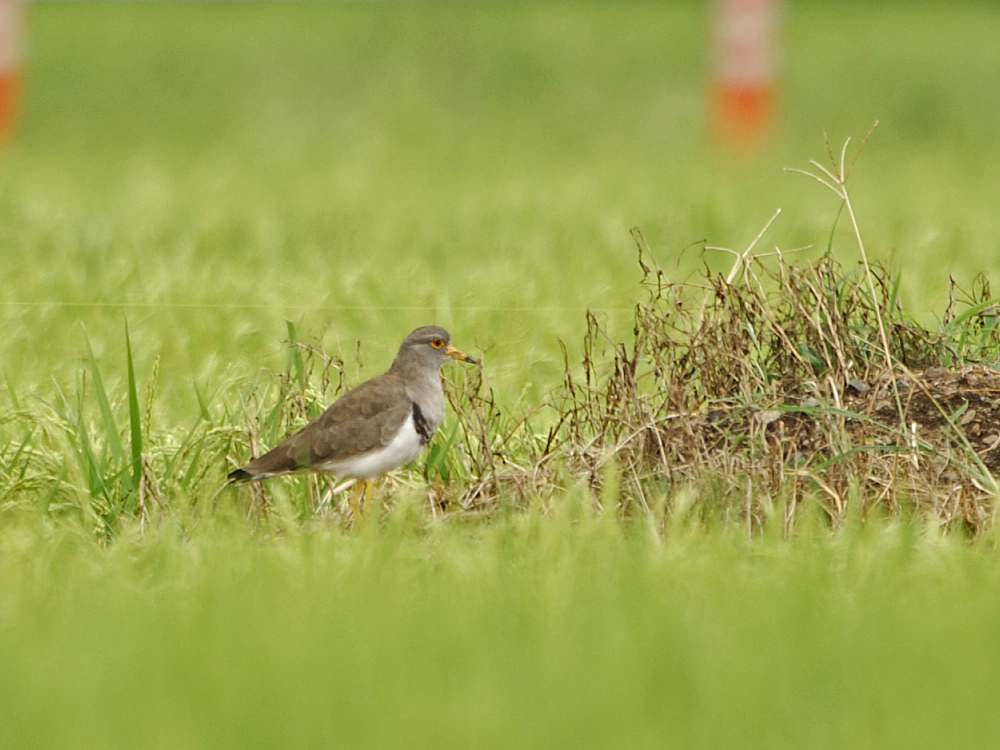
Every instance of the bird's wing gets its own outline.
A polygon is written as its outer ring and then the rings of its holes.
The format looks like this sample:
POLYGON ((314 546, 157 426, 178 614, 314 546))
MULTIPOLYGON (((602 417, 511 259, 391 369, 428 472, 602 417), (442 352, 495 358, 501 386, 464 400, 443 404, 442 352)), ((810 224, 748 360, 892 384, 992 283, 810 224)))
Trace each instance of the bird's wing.
POLYGON ((264 455, 250 462, 244 469, 255 477, 271 476, 314 467, 325 462, 340 460, 363 454, 388 445, 414 408, 401 380, 386 373, 363 383, 340 398, 315 420, 264 455))

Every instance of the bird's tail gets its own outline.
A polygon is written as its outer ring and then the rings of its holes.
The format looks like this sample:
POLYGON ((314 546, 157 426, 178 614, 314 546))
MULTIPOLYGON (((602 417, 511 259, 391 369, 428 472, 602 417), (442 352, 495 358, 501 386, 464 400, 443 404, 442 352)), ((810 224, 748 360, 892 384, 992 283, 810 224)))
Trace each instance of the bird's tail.
POLYGON ((227 479, 229 483, 246 483, 255 479, 254 475, 242 468, 238 468, 228 474, 227 479))

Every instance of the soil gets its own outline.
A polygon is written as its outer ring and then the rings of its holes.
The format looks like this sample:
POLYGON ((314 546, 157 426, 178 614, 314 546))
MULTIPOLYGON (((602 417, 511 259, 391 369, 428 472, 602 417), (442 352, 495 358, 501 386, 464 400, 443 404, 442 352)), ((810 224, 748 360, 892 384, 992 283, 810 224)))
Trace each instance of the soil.
POLYGON ((943 454, 961 452, 968 456, 965 438, 991 473, 1000 476, 1000 372, 980 365, 951 370, 936 367, 908 376, 896 376, 894 393, 891 377, 885 376, 874 382, 849 381, 833 403, 822 403, 815 398, 789 395, 779 399, 771 409, 712 409, 701 419, 667 427, 661 435, 677 452, 679 438, 697 436, 702 445, 710 450, 732 446, 734 438, 762 430, 769 444, 778 443, 786 457, 797 454, 803 459, 829 457, 850 447, 869 446, 876 451, 883 445, 887 451, 910 450, 943 454), (849 434, 851 445, 834 448, 837 432, 849 434), (900 430, 900 409, 903 413, 905 428, 900 430))

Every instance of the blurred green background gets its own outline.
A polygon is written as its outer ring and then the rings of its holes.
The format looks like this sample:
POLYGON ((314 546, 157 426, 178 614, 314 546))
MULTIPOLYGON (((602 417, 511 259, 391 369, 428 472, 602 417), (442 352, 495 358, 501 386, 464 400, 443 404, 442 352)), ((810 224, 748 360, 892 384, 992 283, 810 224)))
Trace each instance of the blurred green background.
MULTIPOLYGON (((386 363, 405 332, 428 321, 446 325, 467 349, 489 348, 488 371, 506 394, 537 394, 559 375, 557 336, 574 346, 581 336, 585 308, 605 314, 614 331, 627 332, 639 276, 629 227, 640 226, 670 274, 681 279, 703 266, 728 268, 726 256, 700 252, 700 242, 743 249, 777 207, 784 210, 764 246, 825 245, 837 211, 836 198, 805 178, 781 170, 826 158, 822 135, 827 130, 835 147, 881 122, 859 162, 851 187, 870 254, 904 268, 903 299, 925 321, 944 307, 948 274, 965 284, 1000 258, 998 148, 992 129, 1000 116, 1000 45, 991 3, 790 4, 785 7, 779 127, 756 156, 735 155, 707 139, 708 5, 690 3, 496 3, 172 4, 37 3, 27 7, 26 95, 21 129, 0 162, 0 306, 6 374, 18 388, 36 388, 52 374, 65 378, 80 364, 82 320, 104 365, 123 370, 122 316, 128 316, 143 373, 154 355, 162 355, 164 404, 186 414, 193 406, 189 373, 206 382, 280 364, 287 317, 307 336, 349 356, 360 338, 368 375, 386 363)), ((848 234, 839 234, 834 252, 848 265, 858 256, 848 234)))
MULTIPOLYGON (((907 309, 930 325, 946 303, 949 274, 964 286, 1000 262, 1000 86, 1000 25, 993 2, 789 3, 785 8, 779 125, 757 154, 736 154, 708 138, 708 6, 704 3, 38 3, 26 7, 25 95, 20 129, 0 157, 0 417, 4 477, 23 493, 0 505, 0 747, 116 748, 389 747, 841 748, 992 747, 997 735, 997 539, 944 538, 915 520, 856 523, 834 535, 810 505, 792 540, 782 540, 780 507, 752 541, 736 526, 707 530, 685 519, 683 497, 630 524, 593 512, 594 497, 582 486, 479 523, 431 515, 423 492, 404 485, 383 528, 371 535, 297 515, 280 490, 268 512, 249 517, 233 499, 167 504, 142 522, 124 513, 107 545, 96 542, 89 498, 59 421, 30 393, 53 402, 60 387, 98 422, 83 330, 91 341, 116 414, 126 426, 124 318, 129 322, 149 450, 172 448, 200 413, 192 380, 206 393, 214 431, 234 430, 248 417, 240 398, 285 365, 287 321, 346 360, 351 380, 380 371, 410 328, 432 321, 449 327, 460 347, 485 354, 486 378, 512 412, 537 403, 561 376, 560 338, 576 356, 589 307, 619 336, 628 336, 640 276, 629 228, 640 226, 672 279, 729 266, 702 244, 744 248, 778 207, 784 210, 762 246, 825 248, 839 206, 833 194, 785 168, 825 159, 824 130, 836 147, 880 121, 849 183, 869 253, 900 268, 907 309), (49 447, 52 471, 34 487, 21 487, 16 454, 31 442, 49 447), (49 508, 49 484, 74 495, 61 514, 49 508), (156 398, 145 387, 158 357, 156 398)), ((834 235, 835 256, 850 267, 858 251, 844 225, 834 235)))

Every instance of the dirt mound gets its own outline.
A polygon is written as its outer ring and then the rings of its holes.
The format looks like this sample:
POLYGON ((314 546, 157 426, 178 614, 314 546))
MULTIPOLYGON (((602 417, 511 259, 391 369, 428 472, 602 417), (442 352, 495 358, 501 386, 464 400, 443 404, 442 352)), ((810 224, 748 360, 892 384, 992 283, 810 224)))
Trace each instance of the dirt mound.
POLYGON ((917 458, 921 453, 973 448, 991 473, 1000 475, 1000 372, 974 364, 955 372, 936 367, 894 380, 884 377, 872 384, 852 379, 844 388, 837 403, 822 403, 814 397, 788 398, 770 408, 745 407, 709 410, 703 418, 691 417, 683 427, 665 426, 662 432, 663 443, 676 444, 675 456, 692 457, 683 447, 691 443, 692 430, 697 431, 696 440, 711 450, 730 448, 733 438, 745 437, 756 427, 769 442, 775 442, 788 454, 801 462, 820 463, 843 453, 846 447, 835 436, 850 436, 852 445, 848 450, 911 451, 917 458))
POLYGON ((899 279, 877 264, 849 271, 827 256, 812 264, 791 264, 781 255, 765 258, 744 255, 728 276, 709 275, 697 283, 667 281, 640 240, 640 258, 649 299, 636 305, 634 336, 630 342, 616 343, 592 314, 588 318, 582 378, 567 367, 566 384, 555 400, 567 432, 568 450, 597 487, 608 459, 619 462, 630 498, 644 504, 649 493, 682 485, 711 489, 712 503, 759 520, 777 498, 792 506, 812 497, 820 498, 835 523, 844 517, 849 496, 866 507, 881 503, 893 511, 907 504, 931 509, 945 525, 963 524, 976 531, 990 519, 1000 473, 1000 372, 984 364, 1000 360, 997 307, 983 278, 969 295, 951 287, 952 302, 936 329, 929 329, 906 317, 895 293, 899 279))

